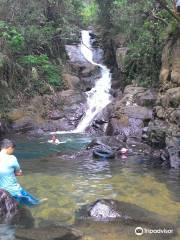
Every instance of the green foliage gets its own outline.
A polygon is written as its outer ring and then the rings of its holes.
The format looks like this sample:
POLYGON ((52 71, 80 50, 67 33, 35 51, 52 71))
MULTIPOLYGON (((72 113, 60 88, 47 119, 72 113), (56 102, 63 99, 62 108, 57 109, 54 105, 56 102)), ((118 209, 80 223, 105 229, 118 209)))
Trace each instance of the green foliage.
POLYGON ((24 38, 20 32, 18 32, 17 28, 13 26, 11 26, 4 21, 0 21, 0 38, 4 39, 11 48, 11 49, 15 51, 20 50, 21 50, 23 45, 24 45, 24 38))
POLYGON ((62 83, 61 73, 59 68, 56 66, 52 64, 43 64, 42 67, 43 74, 47 77, 48 83, 56 87, 60 86, 62 83))
POLYGON ((95 1, 90 2, 92 3, 86 4, 84 5, 84 9, 82 11, 83 21, 85 25, 87 25, 95 22, 97 18, 98 5, 97 4, 95 1))
MULTIPOLYGON (((2 83, 6 87, 6 91, 2 91, 1 97, 12 100, 12 96, 16 98, 14 102, 18 99, 24 101, 37 94, 48 93, 54 89, 62 90, 65 86, 62 79, 63 66, 66 60, 65 44, 70 44, 79 41, 82 18, 82 10, 84 6, 84 0, 78 0, 16 0, 18 1, 10 0, 0 0, 0 14, 1 18, 0 23, 0 41, 1 45, 0 54, 0 84, 2 83)), ((3 100, 3 105, 8 105, 4 102, 3 100)))
POLYGON ((43 54, 38 56, 33 55, 29 55, 21 57, 20 62, 30 68, 35 67, 38 69, 39 73, 41 73, 43 77, 43 80, 47 80, 48 81, 46 82, 55 87, 58 87, 63 84, 62 81, 61 66, 57 66, 51 63, 49 60, 48 56, 43 54))
MULTIPOLYGON (((158 1, 138 0, 130 1, 132 0, 106 0, 108 3, 108 8, 106 4, 106 12, 105 9, 105 1, 101 0, 96 0, 99 4, 101 13, 100 16, 101 23, 107 28, 107 24, 111 25, 109 32, 113 36, 120 33, 126 38, 126 45, 129 49, 128 54, 126 58, 126 82, 130 82, 133 80, 140 85, 147 86, 154 85, 158 84, 159 75, 161 64, 161 60, 162 50, 165 40, 167 37, 167 26, 170 25, 171 27, 171 31, 177 31, 177 21, 176 23, 171 15, 158 4, 158 1)), ((172 9, 172 2, 169 0, 167 2, 170 8, 172 9)))
POLYGON ((20 60, 23 64, 27 64, 31 66, 33 66, 40 65, 40 66, 44 64, 48 64, 49 63, 49 59, 47 55, 41 55, 37 56, 33 55, 29 55, 21 57, 21 60, 20 60))

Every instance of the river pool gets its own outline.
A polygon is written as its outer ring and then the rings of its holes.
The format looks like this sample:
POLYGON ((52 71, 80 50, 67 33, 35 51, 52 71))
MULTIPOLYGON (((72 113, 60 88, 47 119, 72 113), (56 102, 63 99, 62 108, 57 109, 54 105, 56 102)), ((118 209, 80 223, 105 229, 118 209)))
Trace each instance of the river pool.
MULTIPOLYGON (((149 167, 146 160, 139 156, 133 157, 129 157, 125 160, 120 159, 108 160, 101 160, 90 158, 87 159, 83 157, 78 158, 74 158, 72 154, 83 149, 92 140, 88 135, 76 134, 60 135, 60 139, 63 143, 59 145, 53 145, 47 142, 49 137, 47 136, 35 139, 28 139, 24 137, 16 137, 17 148, 15 154, 18 158, 24 173, 24 177, 19 177, 20 184, 31 193, 39 198, 47 197, 48 201, 41 205, 30 210, 35 221, 35 226, 46 224, 61 224, 66 226, 73 225, 75 221, 75 212, 83 205, 94 201, 101 198, 109 198, 132 203, 158 214, 177 227, 180 233, 180 172, 173 170, 168 170, 156 169, 149 167), (68 154, 68 159, 64 156, 68 154)), ((162 239, 160 235, 153 238, 149 235, 138 237, 134 234, 134 227, 120 224, 106 223, 92 223, 90 224, 82 224, 76 227, 80 229, 85 235, 84 239, 89 240, 107 240, 162 239)), ((0 225, 0 239, 5 240, 12 240, 14 228, 6 225, 0 225)), ((171 239, 180 239, 180 235, 171 239)))

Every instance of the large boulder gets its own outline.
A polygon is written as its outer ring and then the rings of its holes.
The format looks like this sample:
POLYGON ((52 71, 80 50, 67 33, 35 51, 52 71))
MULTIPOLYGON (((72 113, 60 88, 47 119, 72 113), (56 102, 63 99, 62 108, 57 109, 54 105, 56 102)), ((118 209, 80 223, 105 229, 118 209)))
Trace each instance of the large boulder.
POLYGON ((63 79, 66 84, 67 84, 68 88, 73 89, 75 89, 79 87, 80 83, 80 79, 76 76, 66 73, 67 74, 63 74, 63 79))
POLYGON ((168 124, 161 120, 156 119, 156 120, 153 121, 149 123, 148 129, 147 132, 148 139, 147 140, 152 147, 160 148, 164 148, 166 145, 166 138, 167 134, 168 124))
POLYGON ((142 136, 142 132, 143 126, 144 128, 143 122, 141 119, 131 118, 125 115, 123 115, 119 118, 111 118, 108 124, 107 131, 106 129, 106 134, 111 136, 116 135, 120 135, 125 139, 127 139, 127 137, 131 137, 135 136, 141 138, 142 136))
POLYGON ((4 190, 0 189, 0 223, 7 222, 11 222, 13 219, 18 213, 18 209, 17 202, 11 197, 9 193, 4 190))
POLYGON ((168 107, 177 108, 180 104, 180 87, 176 87, 178 88, 171 88, 166 91, 161 97, 160 96, 158 102, 159 100, 160 105, 167 108, 168 107))
POLYGON ((96 201, 91 204, 83 206, 80 210, 76 212, 76 217, 77 221, 83 220, 83 221, 87 220, 92 221, 117 221, 118 223, 133 224, 151 224, 155 226, 157 225, 155 224, 162 224, 166 225, 167 223, 162 221, 161 217, 157 214, 149 211, 134 204, 129 203, 110 199, 101 199, 96 201))
POLYGON ((140 106, 149 107, 153 107, 155 105, 157 98, 157 91, 154 89, 148 89, 147 91, 140 93, 139 92, 136 96, 136 103, 140 106))
POLYGON ((16 225, 18 224, 18 225, 26 227, 33 227, 34 223, 34 220, 29 209, 23 207, 19 207, 18 204, 11 196, 8 192, 2 189, 0 189, 0 224, 5 223, 16 225))
POLYGON ((84 235, 78 230, 60 226, 46 226, 48 227, 44 227, 25 229, 17 229, 15 235, 15 236, 17 240, 78 240, 82 239, 82 235, 84 235))

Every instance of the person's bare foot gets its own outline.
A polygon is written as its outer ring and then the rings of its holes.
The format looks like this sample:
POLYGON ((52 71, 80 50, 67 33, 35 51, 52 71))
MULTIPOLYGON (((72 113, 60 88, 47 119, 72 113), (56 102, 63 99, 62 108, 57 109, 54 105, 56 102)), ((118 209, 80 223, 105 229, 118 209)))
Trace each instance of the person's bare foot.
POLYGON ((39 199, 41 200, 38 202, 43 203, 49 200, 47 199, 49 198, 42 198, 44 199, 39 199))

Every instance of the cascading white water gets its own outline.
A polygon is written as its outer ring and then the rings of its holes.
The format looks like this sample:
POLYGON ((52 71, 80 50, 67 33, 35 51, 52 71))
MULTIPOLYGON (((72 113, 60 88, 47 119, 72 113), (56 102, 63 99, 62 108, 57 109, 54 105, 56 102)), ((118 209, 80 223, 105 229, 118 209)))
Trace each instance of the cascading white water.
POLYGON ((93 88, 88 92, 87 93, 87 104, 88 108, 84 116, 75 130, 69 131, 61 131, 53 132, 50 134, 56 134, 77 133, 81 133, 85 131, 86 129, 90 124, 96 115, 100 112, 111 102, 110 98, 111 98, 109 91, 111 88, 111 75, 110 71, 106 66, 99 64, 95 63, 93 60, 93 52, 91 44, 89 31, 83 30, 81 33, 82 37, 81 48, 81 52, 86 60, 92 64, 97 66, 100 68, 101 72, 101 78, 98 79, 95 84, 94 88, 93 88))
POLYGON ((81 33, 82 35, 81 51, 86 60, 93 64, 94 65, 98 66, 101 70, 101 78, 98 79, 95 84, 94 88, 93 88, 86 94, 88 95, 87 102, 88 107, 87 111, 85 115, 77 127, 73 132, 76 133, 84 132, 85 130, 89 125, 97 114, 102 111, 104 107, 105 107, 111 102, 110 100, 110 96, 109 91, 111 87, 111 76, 110 71, 106 66, 99 64, 95 63, 93 60, 93 53, 90 39, 90 35, 88 31, 83 30, 81 33))

